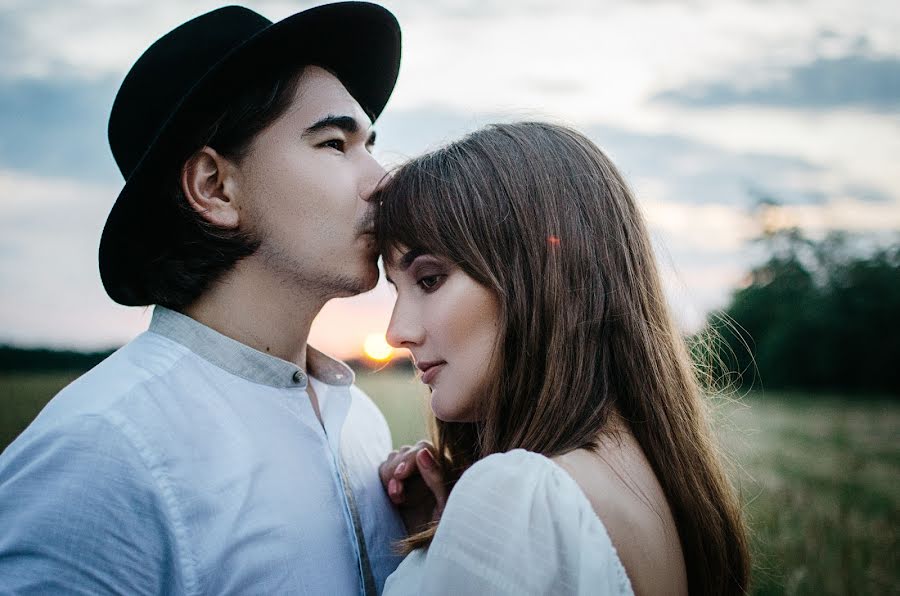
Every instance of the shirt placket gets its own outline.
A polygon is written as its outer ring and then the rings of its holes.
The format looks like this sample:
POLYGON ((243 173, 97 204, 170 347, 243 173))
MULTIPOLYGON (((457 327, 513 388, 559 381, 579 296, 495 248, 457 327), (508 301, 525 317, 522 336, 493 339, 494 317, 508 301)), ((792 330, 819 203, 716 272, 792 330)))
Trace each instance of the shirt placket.
MULTIPOLYGON (((323 417, 322 424, 317 424, 332 456, 331 464, 333 477, 336 482, 342 497, 342 510, 351 538, 351 542, 354 546, 357 560, 360 585, 360 593, 366 596, 376 596, 377 590, 374 575, 372 570, 358 507, 347 468, 340 452, 340 435, 339 430, 343 424, 339 424, 331 432, 338 436, 331 437, 327 429, 328 422, 334 422, 325 420, 326 412, 321 409, 324 393, 331 393, 333 389, 328 387, 320 398, 320 409, 323 417)), ((309 397, 307 387, 303 386, 308 399, 309 397)), ((333 399, 334 395, 327 398, 333 399)))

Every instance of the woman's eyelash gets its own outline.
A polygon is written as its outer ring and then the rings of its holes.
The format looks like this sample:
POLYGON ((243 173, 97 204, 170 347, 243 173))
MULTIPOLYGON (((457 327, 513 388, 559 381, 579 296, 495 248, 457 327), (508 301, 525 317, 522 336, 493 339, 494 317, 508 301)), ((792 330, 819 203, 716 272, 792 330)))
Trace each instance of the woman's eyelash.
POLYGON ((426 291, 430 291, 436 289, 441 282, 445 275, 439 274, 432 275, 428 275, 420 277, 417 281, 417 283, 422 289, 426 291))

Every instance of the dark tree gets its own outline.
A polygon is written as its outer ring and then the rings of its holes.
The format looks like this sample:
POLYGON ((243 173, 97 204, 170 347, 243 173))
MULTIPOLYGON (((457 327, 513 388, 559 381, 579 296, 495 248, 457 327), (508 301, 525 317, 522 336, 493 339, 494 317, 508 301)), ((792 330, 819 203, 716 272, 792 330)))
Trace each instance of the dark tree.
POLYGON ((864 238, 834 232, 820 240, 812 240, 796 229, 768 232, 761 240, 767 249, 768 259, 750 272, 747 286, 735 291, 727 308, 712 318, 713 324, 721 335, 723 370, 742 371, 741 383, 767 389, 827 390, 900 394, 900 243, 886 248, 864 249, 864 238))

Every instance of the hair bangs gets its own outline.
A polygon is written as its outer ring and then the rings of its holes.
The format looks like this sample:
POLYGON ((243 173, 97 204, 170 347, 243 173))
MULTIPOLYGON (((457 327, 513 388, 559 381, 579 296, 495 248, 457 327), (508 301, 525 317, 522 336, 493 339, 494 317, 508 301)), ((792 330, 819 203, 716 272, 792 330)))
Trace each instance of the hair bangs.
POLYGON ((452 243, 445 233, 445 227, 441 223, 440 213, 451 201, 445 180, 436 169, 440 162, 433 159, 419 159, 407 163, 394 172, 386 185, 377 191, 372 200, 378 204, 375 220, 375 227, 378 250, 387 266, 393 265, 398 252, 414 250, 420 252, 442 256, 450 256, 452 243))

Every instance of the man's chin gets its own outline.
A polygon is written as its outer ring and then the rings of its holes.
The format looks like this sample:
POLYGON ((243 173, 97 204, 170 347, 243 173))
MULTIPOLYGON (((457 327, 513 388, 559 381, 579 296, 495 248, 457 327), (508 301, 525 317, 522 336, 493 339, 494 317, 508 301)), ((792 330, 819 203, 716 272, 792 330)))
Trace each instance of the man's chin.
POLYGON ((343 277, 335 284, 336 288, 334 297, 350 297, 373 290, 377 284, 379 277, 379 270, 376 264, 372 264, 355 276, 349 276, 343 277))

